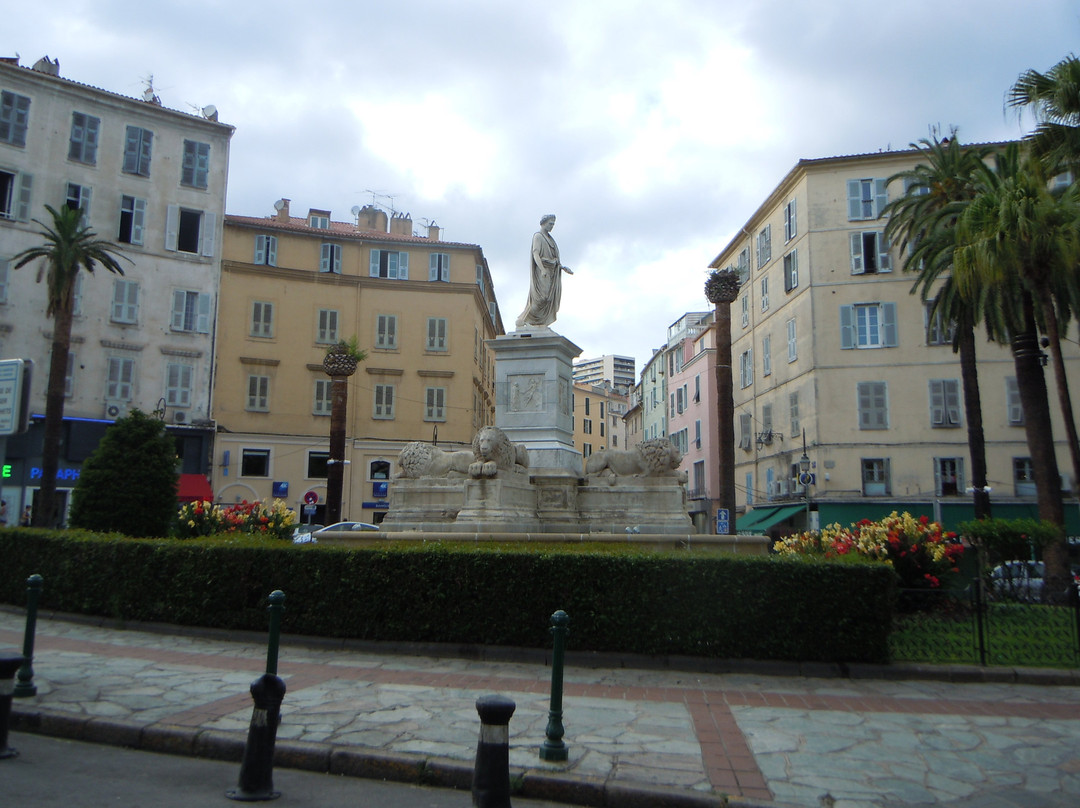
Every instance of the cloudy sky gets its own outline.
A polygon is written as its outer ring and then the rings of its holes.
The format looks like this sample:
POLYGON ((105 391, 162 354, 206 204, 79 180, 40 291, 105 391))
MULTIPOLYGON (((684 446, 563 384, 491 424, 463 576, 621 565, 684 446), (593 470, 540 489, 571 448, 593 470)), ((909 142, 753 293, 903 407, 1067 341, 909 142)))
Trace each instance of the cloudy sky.
POLYGON ((667 326, 686 311, 708 309, 702 290, 708 264, 798 159, 903 148, 938 127, 957 126, 964 142, 1019 138, 1031 122, 1002 107, 1006 90, 1026 68, 1047 69, 1080 44, 1080 6, 1073 0, 606 0, 418 0, 406 1, 163 0, 135 5, 128 0, 64 0, 62 11, 43 1, 6 4, 0 55, 20 54, 26 66, 45 54, 59 59, 63 77, 139 97, 149 76, 164 105, 190 112, 211 103, 236 131, 232 142, 227 212, 242 215, 270 215, 275 199, 289 197, 295 213, 323 207, 348 222, 352 206, 375 202, 442 225, 444 239, 481 245, 489 261, 505 323, 511 328, 527 297, 528 248, 542 213, 557 213, 556 239, 575 276, 564 276, 563 304, 555 329, 582 347, 584 357, 617 352, 644 360, 665 341, 667 326))

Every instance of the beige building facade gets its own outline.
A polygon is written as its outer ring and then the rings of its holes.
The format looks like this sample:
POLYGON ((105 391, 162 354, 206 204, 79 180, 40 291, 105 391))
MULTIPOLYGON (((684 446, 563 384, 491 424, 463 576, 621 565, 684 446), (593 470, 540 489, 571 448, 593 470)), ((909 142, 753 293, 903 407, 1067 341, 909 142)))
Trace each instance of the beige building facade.
POLYGON ((215 453, 214 492, 221 502, 279 497, 298 510, 303 521, 320 521, 325 500, 332 384, 320 365, 328 346, 354 337, 368 356, 348 382, 346 466, 342 518, 377 523, 386 512, 398 452, 408 440, 436 441, 440 446, 459 447, 470 443, 477 429, 494 421, 494 359, 484 342, 504 333, 487 263, 480 246, 441 241, 437 226, 418 236, 408 215, 388 215, 372 206, 354 211, 354 222, 335 222, 330 211, 311 209, 306 216, 291 216, 288 199, 279 201, 270 217, 226 216, 214 415, 219 431, 215 453))
POLYGON ((583 384, 575 383, 573 387, 574 417, 574 446, 586 459, 595 451, 632 448, 627 442, 628 427, 625 418, 629 408, 629 397, 607 384, 583 384))
MULTIPOLYGON (((902 151, 799 161, 710 265, 734 268, 743 276, 742 290, 732 309, 737 498, 740 528, 786 533, 804 526, 879 517, 895 509, 924 513, 952 525, 972 517, 967 436, 959 365, 946 324, 930 319, 925 302, 911 292, 914 276, 904 272, 900 252, 885 241, 880 211, 904 189, 887 178, 920 162, 918 151, 902 151), (805 451, 811 467, 808 486, 800 482, 799 463, 805 451)), ((978 342, 979 379, 994 513, 999 516, 1036 515, 1034 489, 1011 351, 981 338, 978 342)), ((1080 354, 1073 339, 1064 343, 1070 377, 1080 381, 1080 354)), ((1061 440, 1058 461, 1067 470, 1069 453, 1061 440)), ((1054 435, 1063 436, 1060 414, 1054 406, 1054 435)), ((1052 402, 1057 402, 1052 374, 1046 376, 1052 402)))

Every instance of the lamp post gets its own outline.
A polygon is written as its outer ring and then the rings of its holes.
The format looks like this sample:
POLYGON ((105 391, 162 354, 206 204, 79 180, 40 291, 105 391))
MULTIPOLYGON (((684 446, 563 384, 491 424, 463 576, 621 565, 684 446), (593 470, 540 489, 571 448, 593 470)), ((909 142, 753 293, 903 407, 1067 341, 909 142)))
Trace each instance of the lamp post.
POLYGON ((806 529, 808 532, 811 528, 810 519, 810 510, 809 487, 812 478, 810 472, 811 462, 806 451, 806 446, 805 429, 802 429, 802 435, 803 451, 799 463, 800 474, 799 479, 803 487, 803 491, 805 503, 806 519, 806 529))

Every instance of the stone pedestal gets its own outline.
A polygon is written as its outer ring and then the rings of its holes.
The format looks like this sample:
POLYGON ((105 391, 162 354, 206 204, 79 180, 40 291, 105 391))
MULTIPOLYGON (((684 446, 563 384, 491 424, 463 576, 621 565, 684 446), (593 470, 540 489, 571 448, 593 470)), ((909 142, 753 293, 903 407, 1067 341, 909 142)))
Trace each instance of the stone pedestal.
POLYGON ((488 347, 496 354, 496 424, 513 442, 524 444, 528 449, 530 471, 535 474, 553 470, 578 477, 582 475, 582 456, 573 446, 572 361, 582 350, 565 337, 546 329, 523 329, 487 342, 488 347))
POLYGON ((693 533, 693 524, 687 512, 685 488, 676 477, 594 477, 586 479, 576 492, 583 533, 622 533, 628 531, 644 534, 664 534, 693 533))
POLYGON ((392 530, 420 530, 425 524, 443 527, 454 522, 462 506, 462 487, 465 481, 464 477, 424 477, 416 479, 401 478, 394 481, 391 489, 390 508, 383 522, 392 530))

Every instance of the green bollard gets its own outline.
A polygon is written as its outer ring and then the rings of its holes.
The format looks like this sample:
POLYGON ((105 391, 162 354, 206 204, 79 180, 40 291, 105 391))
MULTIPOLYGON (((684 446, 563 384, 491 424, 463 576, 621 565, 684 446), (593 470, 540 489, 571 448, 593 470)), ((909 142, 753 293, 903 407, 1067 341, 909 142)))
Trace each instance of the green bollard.
POLYGON ((564 735, 562 701, 564 656, 565 642, 568 631, 569 618, 565 611, 559 609, 551 617, 551 631, 553 635, 552 682, 549 714, 545 740, 539 751, 540 760, 552 762, 563 762, 568 760, 568 748, 562 739, 564 735))
POLYGON ((32 662, 38 605, 43 587, 43 577, 39 574, 33 574, 27 580, 27 611, 23 650, 24 661, 17 674, 17 681, 12 695, 17 698, 30 697, 36 695, 37 689, 33 681, 33 673, 32 662))
POLYGON ((266 666, 266 674, 277 675, 281 616, 284 608, 285 594, 280 590, 276 590, 270 594, 268 610, 270 614, 269 623, 269 635, 266 666))

